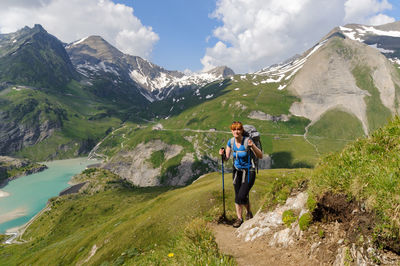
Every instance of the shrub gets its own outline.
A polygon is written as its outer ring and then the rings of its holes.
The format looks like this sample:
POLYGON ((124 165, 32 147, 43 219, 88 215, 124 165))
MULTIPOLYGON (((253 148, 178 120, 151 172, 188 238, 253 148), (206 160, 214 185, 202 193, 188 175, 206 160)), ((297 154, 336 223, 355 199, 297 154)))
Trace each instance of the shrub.
POLYGON ((307 207, 310 212, 314 211, 314 210, 317 206, 317 200, 315 199, 315 195, 314 195, 311 193, 310 192, 306 203, 307 207))
POLYGON ((293 211, 294 210, 287 210, 283 212, 282 216, 282 220, 287 227, 290 227, 291 224, 297 220, 297 217, 293 211))
POLYGON ((302 231, 304 231, 308 229, 312 221, 312 215, 308 212, 304 214, 300 217, 299 222, 299 226, 302 231))

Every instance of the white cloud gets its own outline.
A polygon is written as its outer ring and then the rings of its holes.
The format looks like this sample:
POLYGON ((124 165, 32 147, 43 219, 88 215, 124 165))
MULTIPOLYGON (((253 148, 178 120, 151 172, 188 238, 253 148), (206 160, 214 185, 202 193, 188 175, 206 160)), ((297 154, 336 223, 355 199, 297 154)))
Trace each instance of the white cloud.
POLYGON ((378 1, 380 0, 347 0, 345 3, 345 21, 349 21, 351 20, 356 21, 359 23, 368 23, 371 17, 376 15, 378 13, 388 9, 392 8, 391 4, 386 0, 378 1))
POLYGON ((301 53, 313 46, 334 27, 348 23, 363 23, 367 24, 392 21, 390 17, 380 13, 392 7, 386 0, 379 1, 375 0, 279 0, 218 0, 217 7, 212 16, 224 24, 214 30, 213 35, 219 40, 213 47, 209 47, 201 61, 204 67, 204 71, 219 65, 227 65, 239 73, 255 71, 272 64, 281 62, 297 53, 301 53))
POLYGON ((369 25, 381 25, 389 23, 395 22, 395 19, 386 15, 382 14, 377 14, 379 15, 374 16, 369 19, 369 25))
POLYGON ((35 24, 40 24, 50 33, 65 42, 71 42, 92 35, 100 35, 123 52, 148 58, 154 45, 159 39, 158 35, 154 32, 151 27, 144 26, 138 18, 134 16, 132 8, 121 4, 116 4, 109 0, 87 0, 83 1, 79 0, 36 0, 32 1, 22 0, 15 1, 8 0, 0 2, 0 33, 13 32, 26 25, 31 26, 35 24))
POLYGON ((42 6, 50 2, 52 0, 2 0, 0 6, 13 7, 25 7, 29 6, 31 7, 38 6, 42 6))

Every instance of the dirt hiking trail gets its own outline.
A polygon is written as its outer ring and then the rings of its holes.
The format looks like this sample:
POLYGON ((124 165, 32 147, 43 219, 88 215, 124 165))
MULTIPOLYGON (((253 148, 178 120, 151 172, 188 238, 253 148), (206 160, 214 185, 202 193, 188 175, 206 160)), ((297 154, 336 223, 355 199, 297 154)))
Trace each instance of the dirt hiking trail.
POLYGON ((285 225, 282 219, 284 211, 291 210, 298 218, 307 214, 306 204, 308 197, 307 193, 301 192, 290 196, 284 205, 279 205, 273 210, 266 212, 258 211, 253 218, 245 222, 237 229, 230 225, 214 223, 210 225, 219 248, 222 253, 233 257, 239 265, 251 266, 266 265, 278 266, 301 265, 332 265, 336 266, 349 265, 400 265, 400 255, 387 250, 377 248, 372 238, 373 222, 373 215, 364 209, 357 202, 346 200, 346 195, 340 194, 326 193, 319 201, 318 206, 314 211, 314 221, 304 231, 300 229, 299 218, 289 226, 285 225))
POLYGON ((270 247, 266 241, 262 237, 255 240, 246 242, 243 238, 238 238, 236 235, 236 229, 229 225, 215 224, 212 227, 216 241, 221 252, 227 255, 231 255, 235 258, 238 265, 248 266, 271 265, 296 265, 300 266, 319 265, 318 261, 309 259, 309 255, 307 251, 295 246, 282 248, 270 247))

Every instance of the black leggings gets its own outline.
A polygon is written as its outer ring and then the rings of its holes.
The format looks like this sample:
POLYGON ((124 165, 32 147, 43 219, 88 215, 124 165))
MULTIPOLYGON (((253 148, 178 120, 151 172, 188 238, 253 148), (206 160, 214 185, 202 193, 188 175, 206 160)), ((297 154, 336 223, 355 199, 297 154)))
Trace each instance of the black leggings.
POLYGON ((235 193, 235 203, 238 204, 243 205, 247 205, 249 202, 249 192, 253 185, 254 185, 256 176, 255 170, 254 168, 250 169, 250 176, 248 176, 248 171, 247 169, 243 169, 243 171, 238 170, 234 167, 233 172, 234 187, 235 193), (243 174, 245 174, 244 181, 242 184, 243 178, 243 174), (235 177, 236 174, 236 179, 235 177))

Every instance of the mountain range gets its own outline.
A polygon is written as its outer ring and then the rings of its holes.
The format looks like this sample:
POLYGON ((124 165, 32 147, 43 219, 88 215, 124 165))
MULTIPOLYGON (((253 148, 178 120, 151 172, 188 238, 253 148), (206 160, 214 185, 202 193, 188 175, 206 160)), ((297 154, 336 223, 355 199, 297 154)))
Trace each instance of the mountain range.
POLYGON ((89 154, 106 158, 105 167, 138 185, 185 184, 210 169, 216 169, 218 156, 215 151, 230 137, 227 130, 231 121, 236 120, 255 125, 262 134, 265 153, 271 155, 272 160, 264 162, 265 167, 312 167, 320 155, 340 149, 347 143, 359 137, 369 135, 399 111, 400 76, 399 72, 400 24, 397 22, 376 27, 353 24, 335 28, 307 51, 283 63, 264 68, 257 72, 237 75, 228 67, 222 66, 207 72, 188 75, 178 71, 166 70, 142 58, 122 53, 99 36, 91 36, 66 45, 47 32, 39 25, 24 28, 14 33, 0 35, 0 120, 0 154, 42 160, 72 157, 89 154), (142 169, 136 176, 133 169, 142 169))
MULTIPOLYGON (((251 248, 245 251, 253 256, 265 253, 276 263, 297 261, 300 252, 303 265, 313 261, 331 265, 359 264, 363 265, 398 264, 400 260, 399 188, 399 151, 400 121, 398 117, 388 124, 388 120, 399 113, 400 64, 398 55, 400 43, 400 22, 375 27, 353 24, 335 28, 308 50, 280 64, 270 66, 253 73, 235 74, 224 66, 210 72, 191 75, 165 70, 141 58, 124 54, 98 36, 92 36, 70 44, 64 44, 49 34, 39 25, 0 37, 0 154, 40 161, 86 155, 103 159, 103 165, 85 170, 70 181, 78 185, 78 192, 49 199, 46 207, 22 229, 12 245, 0 244, 0 264, 131 265, 235 265, 234 257, 222 254, 215 241, 218 217, 222 212, 222 200, 218 150, 232 135, 228 128, 233 120, 255 125, 260 133, 265 157, 261 168, 316 168, 260 170, 250 196, 255 216, 240 227, 240 233, 251 239, 259 237, 256 250, 251 248), (275 250, 273 257, 265 250, 275 250)), ((2 157, 0 179, 38 166, 30 162, 9 157, 2 157)), ((236 216, 233 187, 226 185, 226 215, 228 219, 236 216)), ((232 161, 223 166, 229 172, 232 161)), ((226 174, 224 181, 228 184, 230 176, 226 174)), ((5 240, 8 236, 0 235, 0 240, 5 240)))

